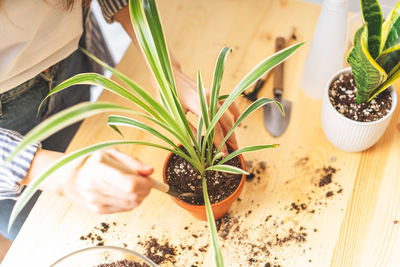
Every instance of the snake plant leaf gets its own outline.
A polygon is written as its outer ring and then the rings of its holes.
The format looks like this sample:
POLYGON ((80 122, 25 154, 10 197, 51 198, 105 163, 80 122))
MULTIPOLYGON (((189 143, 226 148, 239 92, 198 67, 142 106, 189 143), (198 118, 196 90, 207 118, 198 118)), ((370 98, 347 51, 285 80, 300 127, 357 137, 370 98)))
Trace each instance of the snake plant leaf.
POLYGON ((68 154, 62 157, 56 161, 33 181, 27 186, 17 201, 13 208, 12 212, 10 216, 8 227, 9 232, 16 218, 23 208, 28 202, 32 197, 42 183, 52 174, 59 169, 72 161, 89 155, 99 150, 115 146, 122 145, 132 145, 136 144, 154 147, 166 150, 173 153, 176 153, 176 151, 167 147, 147 142, 130 140, 124 141, 114 140, 100 143, 90 146, 86 147, 68 154))
POLYGON ((212 243, 213 248, 216 267, 222 267, 224 266, 223 259, 219 244, 217 230, 215 221, 210 201, 209 199, 207 185, 205 177, 203 175, 202 179, 203 195, 205 205, 208 224, 212 243))
POLYGON ((386 89, 396 82, 396 81, 400 79, 400 61, 394 69, 396 71, 391 71, 393 72, 389 73, 388 77, 385 82, 380 85, 374 92, 368 101, 371 101, 373 98, 386 89))
POLYGON ((275 103, 282 113, 284 116, 284 110, 281 104, 273 99, 267 98, 259 98, 254 102, 247 107, 245 111, 243 111, 235 123, 230 130, 225 136, 221 144, 218 148, 216 153, 220 152, 223 146, 241 122, 255 111, 265 105, 271 103, 275 103))
POLYGON ((110 103, 104 102, 99 102, 91 103, 85 102, 71 107, 64 110, 50 117, 35 127, 25 135, 24 139, 20 143, 10 155, 7 160, 10 161, 20 152, 30 144, 42 141, 43 140, 62 129, 72 124, 91 116, 102 113, 109 112, 130 112, 128 113, 137 112, 128 108, 110 103))
POLYGON ((361 8, 364 21, 368 28, 368 40, 367 42, 368 46, 368 50, 372 58, 375 59, 377 58, 381 51, 381 43, 382 21, 383 21, 381 9, 379 4, 377 0, 361 0, 361 8))
POLYGON ((228 108, 239 95, 255 82, 262 76, 271 69, 287 59, 300 47, 304 44, 304 42, 300 42, 284 49, 276 53, 265 59, 254 67, 239 83, 221 106, 215 116, 211 119, 210 125, 205 134, 205 138, 209 138, 208 137, 218 121, 228 108))
POLYGON ((386 80, 387 76, 386 72, 379 66, 371 56, 368 51, 367 45, 368 35, 368 29, 366 25, 363 25, 356 33, 354 39, 354 47, 350 51, 347 57, 347 62, 351 65, 353 74, 358 88, 356 102, 361 103, 367 101, 371 96, 376 88, 382 83, 386 80))
POLYGON ((388 16, 387 20, 386 20, 383 25, 382 36, 383 50, 382 54, 386 54, 400 49, 400 2, 398 2, 394 9, 391 12, 388 16))
POLYGON ((396 50, 387 54, 382 54, 378 57, 377 62, 388 74, 394 70, 400 61, 400 49, 398 50, 396 50))

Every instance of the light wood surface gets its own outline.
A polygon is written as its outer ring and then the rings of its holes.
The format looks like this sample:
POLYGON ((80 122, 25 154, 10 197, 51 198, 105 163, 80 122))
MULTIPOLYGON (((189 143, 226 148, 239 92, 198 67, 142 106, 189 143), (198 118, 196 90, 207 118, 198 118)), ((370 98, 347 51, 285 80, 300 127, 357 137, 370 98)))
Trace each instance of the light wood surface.
MULTIPOLYGON (((245 155, 245 159, 256 165, 259 161, 266 163, 266 170, 246 184, 239 201, 235 202, 229 213, 236 222, 226 239, 220 238, 226 266, 263 266, 267 263, 286 266, 400 266, 400 223, 394 224, 400 217, 400 176, 398 164, 400 157, 400 129, 398 108, 384 137, 371 149, 362 153, 347 153, 338 150, 328 143, 322 131, 320 120, 321 102, 306 98, 299 86, 302 67, 307 53, 308 44, 285 63, 284 98, 293 102, 292 115, 288 130, 278 139, 271 138, 265 130, 261 111, 251 116, 237 132, 239 144, 280 143, 280 148, 245 155), (318 186, 324 170, 327 166, 337 170, 328 186, 318 186)), ((170 0, 158 3, 168 43, 187 74, 194 78, 198 68, 202 71, 205 84, 209 86, 218 52, 225 45, 232 47, 234 52, 228 58, 223 81, 223 91, 229 92, 255 64, 274 51, 276 37, 283 36, 293 43, 293 35, 300 41, 310 41, 321 7, 292 0, 217 0, 198 1, 170 0)), ((112 223, 109 232, 102 234, 105 244, 124 246, 144 253, 142 242, 151 236, 177 247, 176 263, 167 262, 162 266, 213 266, 211 249, 199 250, 209 243, 206 223, 195 219, 185 211, 176 206, 167 195, 153 191, 141 206, 129 213, 99 216, 74 205, 70 201, 47 193, 42 195, 3 262, 4 266, 45 266, 62 256, 77 249, 94 245, 90 241, 79 239, 99 226, 101 222, 112 223)), ((86 120, 69 147, 70 151, 99 141, 121 138, 105 126, 106 114, 86 120)), ((146 88, 151 87, 147 70, 137 50, 130 46, 118 68, 146 88)), ((165 152, 138 146, 125 146, 120 149, 155 167, 153 178, 161 180, 161 173, 165 152)), ((126 139, 158 141, 144 133, 130 129, 122 129, 126 139)), ((272 96, 272 79, 269 79, 259 96, 272 96)), ((120 103, 125 102, 105 91, 100 99, 120 103)), ((237 101, 242 111, 249 103, 245 98, 237 101)))

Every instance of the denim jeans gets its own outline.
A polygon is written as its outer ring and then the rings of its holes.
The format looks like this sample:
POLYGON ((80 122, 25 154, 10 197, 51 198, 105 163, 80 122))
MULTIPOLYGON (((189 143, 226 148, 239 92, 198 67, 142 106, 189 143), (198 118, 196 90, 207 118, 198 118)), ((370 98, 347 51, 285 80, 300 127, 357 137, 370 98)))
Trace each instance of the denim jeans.
MULTIPOLYGON (((61 82, 70 77, 79 73, 91 71, 91 66, 86 56, 78 50, 71 55, 30 80, 0 95, 0 127, 17 131, 23 135, 46 118, 68 107, 83 101, 88 101, 90 97, 90 87, 85 85, 73 86, 50 97, 43 105, 39 113, 37 111, 38 107, 49 91, 61 82)), ((7 231, 7 227, 10 214, 15 202, 14 200, 0 200, 0 234, 9 239, 14 240, 29 213, 40 194, 38 191, 18 217, 9 234, 7 231)), ((60 131, 42 142, 42 148, 55 151, 64 152, 80 125, 79 122, 60 131)))

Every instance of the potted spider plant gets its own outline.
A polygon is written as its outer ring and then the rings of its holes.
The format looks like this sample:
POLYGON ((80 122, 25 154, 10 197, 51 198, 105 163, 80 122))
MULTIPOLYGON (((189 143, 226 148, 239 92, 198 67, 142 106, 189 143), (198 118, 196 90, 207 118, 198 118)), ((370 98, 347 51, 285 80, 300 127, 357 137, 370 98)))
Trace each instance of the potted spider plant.
MULTIPOLYGON (((243 153, 274 147, 278 145, 255 145, 239 149, 222 158, 221 147, 213 147, 214 128, 219 119, 238 96, 246 89, 272 68, 285 60, 297 50, 303 43, 299 43, 285 49, 265 59, 253 68, 239 83, 229 95, 220 95, 220 87, 226 58, 231 49, 226 47, 222 49, 217 60, 212 83, 209 102, 207 99, 200 72, 198 72, 198 90, 202 113, 198 121, 197 137, 192 131, 178 98, 174 78, 158 12, 154 0, 129 1, 131 20, 138 40, 158 86, 160 101, 155 98, 123 74, 109 66, 84 50, 87 55, 110 71, 125 84, 126 88, 115 82, 101 75, 93 73, 79 74, 63 82, 52 90, 46 98, 72 85, 87 84, 100 86, 130 101, 142 110, 136 111, 126 107, 106 102, 82 103, 55 114, 30 131, 8 159, 11 160, 29 144, 43 140, 59 130, 71 124, 93 115, 106 112, 122 112, 135 115, 145 120, 152 122, 171 135, 179 142, 179 146, 157 129, 137 119, 119 115, 112 115, 108 117, 108 126, 121 133, 119 126, 125 126, 137 128, 153 135, 164 141, 167 145, 161 145, 148 142, 133 140, 112 140, 92 145, 70 153, 57 161, 32 182, 24 191, 18 200, 11 215, 9 227, 11 226, 17 215, 45 179, 59 168, 76 159, 87 156, 100 149, 118 145, 144 145, 166 150, 178 158, 184 160, 198 176, 197 178, 201 185, 200 195, 204 203, 200 208, 205 212, 209 227, 217 266, 223 266, 222 256, 219 248, 213 207, 210 202, 207 188, 210 177, 224 173, 239 175, 239 183, 232 194, 238 197, 246 173, 243 158, 236 158, 243 153), (235 160, 240 163, 235 167, 228 163, 235 160), (217 110, 217 103, 222 100, 223 104, 217 110)), ((226 136, 222 143, 223 145, 239 124, 254 111, 267 104, 274 103, 284 112, 279 103, 267 98, 260 98, 245 109, 226 136)), ((222 216, 226 209, 221 213, 215 212, 218 217, 222 216)))
POLYGON ((397 98, 396 89, 392 86, 400 77, 400 34, 400 1, 392 10, 384 22, 380 6, 377 0, 361 0, 361 7, 363 18, 363 24, 355 33, 352 46, 346 58, 351 67, 338 72, 329 80, 323 96, 322 113, 322 125, 325 135, 332 144, 345 151, 354 152, 362 151, 374 145, 384 133, 390 121, 397 104, 397 98))

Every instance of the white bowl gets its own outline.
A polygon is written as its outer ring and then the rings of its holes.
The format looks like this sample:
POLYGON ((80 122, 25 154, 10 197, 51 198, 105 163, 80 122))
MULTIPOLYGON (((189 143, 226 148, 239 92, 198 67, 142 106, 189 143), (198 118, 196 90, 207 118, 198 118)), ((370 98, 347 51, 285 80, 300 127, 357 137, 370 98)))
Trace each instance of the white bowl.
POLYGON ((124 248, 112 246, 97 246, 95 247, 91 247, 78 250, 67 255, 58 260, 50 266, 53 267, 92 267, 97 266, 101 264, 110 263, 126 259, 134 261, 142 264, 145 263, 151 267, 157 267, 157 265, 149 259, 142 255, 134 251, 124 248))
POLYGON ((351 68, 346 68, 336 73, 327 83, 323 96, 322 109, 322 113, 321 117, 322 121, 322 127, 327 138, 333 145, 342 150, 350 152, 359 152, 367 149, 374 145, 381 137, 384 133, 391 119, 397 104, 397 95, 396 91, 392 86, 389 88, 392 99, 392 107, 389 113, 384 117, 376 121, 370 122, 361 122, 352 120, 345 117, 336 110, 329 99, 329 88, 332 82, 341 74, 351 72, 351 68))

